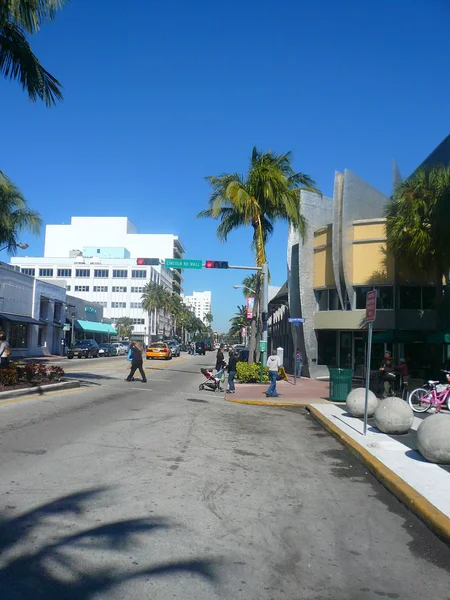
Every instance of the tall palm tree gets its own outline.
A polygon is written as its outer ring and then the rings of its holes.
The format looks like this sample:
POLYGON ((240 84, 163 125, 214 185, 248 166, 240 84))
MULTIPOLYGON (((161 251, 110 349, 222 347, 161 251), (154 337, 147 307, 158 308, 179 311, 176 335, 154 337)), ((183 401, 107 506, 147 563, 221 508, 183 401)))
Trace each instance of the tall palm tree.
POLYGON ((212 314, 213 313, 209 312, 208 313, 204 315, 204 322, 205 320, 209 328, 214 319, 212 314))
POLYGON ((436 301, 440 306, 443 295, 443 277, 448 278, 450 266, 450 236, 448 232, 448 224, 450 220, 450 167, 437 166, 432 168, 418 170, 410 178, 398 185, 391 200, 385 209, 386 223, 387 246, 401 266, 413 266, 414 270, 426 276, 432 276, 436 284, 436 301))
POLYGON ((33 102, 40 98, 49 107, 55 105, 57 101, 62 100, 61 85, 41 64, 32 51, 26 36, 36 34, 43 24, 53 21, 58 10, 62 8, 69 0, 0 0, 0 73, 10 79, 18 80, 33 102))
POLYGON ((305 229, 305 223, 300 210, 300 190, 305 189, 316 191, 314 182, 308 175, 295 172, 291 164, 291 153, 279 154, 272 152, 262 152, 253 147, 249 169, 246 176, 234 173, 207 177, 212 189, 209 201, 209 208, 199 213, 198 218, 220 219, 220 224, 217 229, 217 237, 225 242, 230 232, 242 226, 253 226, 252 247, 255 251, 257 267, 266 262, 266 241, 273 231, 275 220, 286 220, 295 225, 303 236, 305 229))
POLYGON ((229 335, 234 337, 238 336, 241 343, 243 342, 242 328, 249 328, 250 322, 247 318, 247 310, 245 305, 240 305, 242 306, 237 306, 237 311, 234 316, 230 319, 231 327, 230 325, 229 335))
POLYGON ((150 329, 151 315, 154 311, 156 319, 157 311, 166 311, 170 305, 170 293, 161 284, 149 281, 144 287, 143 293, 141 297, 142 304, 142 308, 148 312, 149 318, 149 330, 148 334, 150 343, 150 336, 151 334, 150 329))
POLYGON ((39 214, 35 211, 28 208, 27 203, 25 199, 17 187, 4 175, 0 174, 0 246, 6 246, 9 253, 14 253, 19 242, 18 238, 18 234, 27 229, 38 236, 42 224, 42 220, 39 214))

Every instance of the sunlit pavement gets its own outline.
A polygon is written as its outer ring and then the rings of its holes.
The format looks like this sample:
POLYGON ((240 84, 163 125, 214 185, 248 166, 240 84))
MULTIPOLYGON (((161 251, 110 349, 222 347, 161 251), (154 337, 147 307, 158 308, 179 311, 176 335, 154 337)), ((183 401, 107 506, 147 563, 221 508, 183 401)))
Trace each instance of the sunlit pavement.
POLYGON ((0 575, 2 600, 21 598, 54 600, 71 599, 151 599, 340 600, 449 598, 450 581, 450 550, 388 493, 348 452, 311 420, 304 410, 257 407, 225 402, 223 395, 197 389, 203 378, 199 368, 214 365, 213 352, 203 357, 186 356, 166 362, 144 361, 148 383, 123 381, 130 368, 125 358, 67 361, 68 376, 79 376, 84 385, 79 391, 43 396, 1 407, 1 464, 0 497, 2 516, 0 575))

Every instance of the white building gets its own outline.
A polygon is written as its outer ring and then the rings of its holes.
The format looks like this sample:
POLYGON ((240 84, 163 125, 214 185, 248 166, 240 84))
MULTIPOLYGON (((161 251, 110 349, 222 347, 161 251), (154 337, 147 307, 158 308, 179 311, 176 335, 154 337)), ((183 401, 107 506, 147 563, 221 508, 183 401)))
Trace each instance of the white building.
POLYGON ((20 267, 22 272, 49 281, 64 282, 68 293, 80 298, 102 304, 104 317, 115 321, 121 317, 131 317, 134 323, 133 337, 145 341, 153 340, 157 335, 171 335, 171 323, 169 315, 152 313, 150 317, 141 307, 141 296, 146 282, 153 281, 176 293, 181 293, 182 270, 169 270, 161 265, 149 266, 137 265, 137 258, 182 258, 184 249, 177 236, 169 234, 138 234, 133 224, 125 217, 72 217, 70 225, 46 225, 44 257, 15 257, 10 260, 12 264, 20 267))
POLYGON ((203 323, 207 324, 205 317, 208 314, 212 312, 211 305, 211 291, 207 291, 199 292, 194 291, 191 296, 182 296, 183 301, 194 313, 196 317, 200 319, 203 323))

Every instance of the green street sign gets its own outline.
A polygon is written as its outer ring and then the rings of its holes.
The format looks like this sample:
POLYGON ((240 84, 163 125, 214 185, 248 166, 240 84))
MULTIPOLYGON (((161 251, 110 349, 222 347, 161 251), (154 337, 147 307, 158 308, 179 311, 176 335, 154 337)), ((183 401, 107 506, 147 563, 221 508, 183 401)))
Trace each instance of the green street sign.
POLYGON ((186 269, 202 269, 202 260, 184 259, 176 259, 168 258, 164 260, 165 268, 186 269))
POLYGON ((260 339, 259 346, 259 351, 262 352, 266 352, 267 350, 267 341, 261 340, 260 339))

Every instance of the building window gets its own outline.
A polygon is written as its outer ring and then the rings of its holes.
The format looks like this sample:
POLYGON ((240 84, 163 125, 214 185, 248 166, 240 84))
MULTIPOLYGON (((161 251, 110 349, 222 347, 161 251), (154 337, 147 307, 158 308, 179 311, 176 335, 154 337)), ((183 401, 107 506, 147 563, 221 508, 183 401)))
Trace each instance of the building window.
POLYGON ((140 302, 130 302, 130 308, 141 308, 142 310, 142 303, 140 302))
POLYGON ((400 309, 421 309, 421 287, 417 286, 400 286, 400 309))
POLYGON ((35 269, 33 268, 21 268, 21 272, 24 274, 35 277, 35 269))
POLYGON ((131 273, 131 277, 134 278, 144 278, 144 280, 147 276, 147 271, 145 270, 132 270, 131 273))
POLYGON ((320 311, 327 311, 328 309, 328 290, 319 290, 315 292, 315 293, 317 305, 317 310, 320 311))
POLYGON ((94 278, 108 278, 109 276, 109 270, 107 269, 95 269, 94 272, 94 278))
POLYGON ((66 289, 67 291, 71 291, 71 285, 66 285, 66 289))
POLYGON ((422 309, 426 310, 429 309, 436 309, 436 287, 422 287, 422 309))
POLYGON ((376 290, 377 294, 377 310, 392 310, 394 307, 394 295, 393 286, 382 286, 378 287, 368 286, 362 286, 360 287, 355 287, 356 301, 356 309, 364 310, 366 307, 366 296, 368 291, 376 290))
POLYGON ((62 311, 62 304, 55 302, 54 309, 54 321, 59 322, 61 321, 62 311))
POLYGON ((100 249, 97 249, 96 252, 98 254, 100 254, 100 249))
POLYGON ((112 292, 119 293, 126 293, 127 291, 127 287, 121 286, 113 286, 112 288, 112 292))
POLYGON ((107 308, 108 304, 107 302, 99 301, 101 302, 96 302, 96 304, 98 304, 104 308, 107 308))
POLYGON ((93 291, 96 292, 108 292, 108 286, 93 286, 93 291))
POLYGON ((126 302, 111 302, 111 308, 126 308, 126 302))
POLYGON ((145 324, 145 319, 140 318, 137 318, 133 319, 133 324, 137 325, 141 325, 145 324))
POLYGON ((74 291, 79 292, 88 292, 89 290, 89 286, 81 285, 79 285, 74 287, 74 291))
POLYGON ((76 269, 75 273, 75 277, 90 277, 90 269, 76 269))
POLYGON ((40 269, 39 270, 39 276, 42 277, 53 277, 53 269, 46 268, 42 268, 40 269))
POLYGON ((131 293, 143 293, 144 291, 144 287, 131 287, 131 293))
POLYGON ((128 274, 127 270, 113 270, 113 278, 127 278, 128 274))
POLYGON ((8 331, 8 340, 10 344, 11 348, 27 348, 28 334, 28 324, 18 323, 10 323, 8 331))
POLYGON ((57 269, 57 277, 71 277, 72 275, 72 270, 70 269, 57 269))

